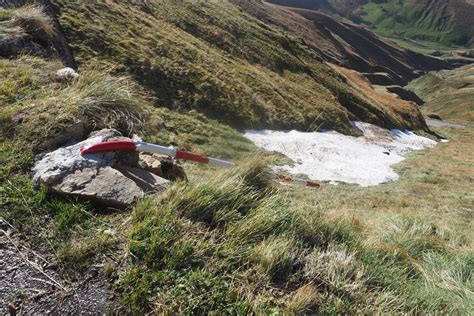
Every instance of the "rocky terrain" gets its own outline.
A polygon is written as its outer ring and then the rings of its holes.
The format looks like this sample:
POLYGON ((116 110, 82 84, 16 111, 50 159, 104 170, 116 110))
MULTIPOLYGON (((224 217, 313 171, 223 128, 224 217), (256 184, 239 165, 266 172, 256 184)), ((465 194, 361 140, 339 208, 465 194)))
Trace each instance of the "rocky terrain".
POLYGON ((5 314, 15 315, 20 314, 64 314, 81 312, 87 314, 105 313, 109 311, 120 311, 120 306, 116 304, 116 297, 107 284, 105 277, 99 274, 99 267, 92 269, 88 279, 78 282, 73 282, 60 276, 57 271, 59 267, 53 258, 46 258, 29 248, 25 241, 17 238, 15 229, 7 222, 0 220, 1 231, 0 242, 0 276, 3 284, 0 288, 0 296, 2 300, 0 304, 0 310, 5 314))

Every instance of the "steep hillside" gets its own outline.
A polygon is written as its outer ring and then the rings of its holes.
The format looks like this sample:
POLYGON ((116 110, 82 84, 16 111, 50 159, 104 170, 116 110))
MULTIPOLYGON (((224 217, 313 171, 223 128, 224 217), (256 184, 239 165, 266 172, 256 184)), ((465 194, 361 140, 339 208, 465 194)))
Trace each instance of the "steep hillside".
MULTIPOLYGON (((54 72, 63 65, 59 62, 24 56, 18 59, 0 61, 1 76, 4 80, 0 86, 0 204, 2 255, 0 282, 1 293, 13 293, 0 301, 0 310, 35 310, 38 315, 52 309, 59 311, 65 300, 78 299, 94 314, 98 295, 114 299, 117 307, 98 303, 100 311, 136 314, 152 313, 199 314, 219 313, 240 314, 261 313, 364 314, 376 311, 382 313, 407 313, 418 311, 429 313, 466 314, 474 305, 472 296, 473 228, 466 212, 472 207, 473 197, 467 190, 472 182, 472 130, 444 130, 452 140, 430 151, 412 155, 398 167, 402 180, 381 186, 365 188, 342 184, 337 186, 324 185, 318 192, 291 186, 278 186, 271 180, 263 156, 235 130, 195 113, 183 115, 167 109, 153 107, 138 93, 136 84, 129 78, 113 76, 99 69, 83 69, 78 80, 63 84, 54 79, 54 72), (190 182, 175 183, 167 192, 144 199, 129 211, 118 212, 70 198, 59 197, 44 190, 34 190, 29 176, 36 146, 76 118, 99 127, 119 127, 124 133, 148 131, 147 139, 165 144, 191 148, 239 160, 240 168, 226 172, 185 164, 190 182), (23 260, 43 273, 36 279, 25 277, 20 286, 13 288, 9 275, 23 273, 23 260), (106 282, 109 292, 93 292, 96 281, 106 282), (36 282, 46 283, 47 290, 38 297, 36 282), (52 291, 58 296, 57 302, 43 301, 52 291), (21 265, 10 266, 11 254, 16 254, 21 265), (257 155, 247 164, 241 158, 257 155), (147 126, 140 125, 139 117, 146 118, 147 126), (39 258, 44 267, 34 263, 32 258, 39 258), (74 280, 84 282, 79 289, 74 280), (70 290, 57 289, 58 283, 70 290), (26 248, 31 257, 23 257, 26 248), (124 121, 137 123, 123 126, 124 121)), ((85 311, 76 303, 69 312, 80 313, 85 311)), ((359 79, 348 72, 346 76, 355 82, 359 79)))
POLYGON ((323 1, 299 0, 272 0, 268 2, 295 7, 320 10, 348 18, 356 22, 368 25, 376 32, 382 35, 397 38, 406 38, 420 41, 440 43, 445 46, 457 46, 474 47, 474 5, 471 1, 459 0, 440 1, 436 0, 396 1, 389 0, 381 1, 360 0, 354 1, 350 0, 327 0, 323 1))
POLYGON ((474 65, 472 64, 456 69, 429 73, 411 82, 407 87, 418 94, 422 98, 427 102, 422 108, 424 114, 437 114, 443 119, 461 122, 467 122, 474 123, 474 65))
POLYGON ((306 44, 321 55, 327 61, 365 73, 376 73, 380 72, 388 74, 391 84, 405 84, 409 80, 417 76, 420 71, 435 70, 449 67, 448 63, 438 58, 430 57, 402 49, 396 45, 377 36, 369 30, 355 25, 341 22, 325 14, 316 11, 299 9, 291 9, 255 1, 236 1, 245 10, 263 21, 271 23, 294 35, 302 38, 306 44))
POLYGON ((128 73, 135 77, 143 87, 154 93, 155 105, 183 111, 194 109, 235 127, 309 128, 319 126, 350 133, 352 128, 350 120, 356 118, 383 126, 392 125, 417 129, 425 127, 415 108, 404 118, 389 116, 382 105, 369 102, 340 78, 336 72, 322 62, 321 58, 296 39, 252 17, 230 2, 206 3, 182 3, 154 1, 140 2, 125 1, 120 3, 104 2, 60 1, 55 2, 61 24, 79 65, 87 64, 93 58, 117 68, 117 72, 128 73))

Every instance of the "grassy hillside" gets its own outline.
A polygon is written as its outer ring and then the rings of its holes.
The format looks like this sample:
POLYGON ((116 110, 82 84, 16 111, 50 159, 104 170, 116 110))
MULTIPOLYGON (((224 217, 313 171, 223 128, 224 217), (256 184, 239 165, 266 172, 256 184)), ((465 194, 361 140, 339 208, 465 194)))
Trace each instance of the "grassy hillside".
POLYGON ((372 27, 374 31, 381 35, 394 38, 402 45, 411 48, 417 47, 428 52, 433 42, 442 48, 462 46, 467 47, 474 47, 474 3, 464 0, 450 0, 446 1, 428 0, 407 0, 399 1, 389 0, 381 1, 359 0, 355 1, 341 0, 312 1, 296 0, 272 0, 271 2, 279 4, 310 9, 322 10, 328 13, 351 19, 356 22, 366 24, 372 27), (409 40, 416 40, 421 45, 415 45, 409 40))
POLYGON ((422 109, 425 114, 439 114, 443 119, 461 122, 474 122, 474 65, 468 65, 457 69, 429 73, 411 82, 407 87, 415 92, 427 102, 422 109))
MULTIPOLYGON (((68 82, 56 81, 54 72, 63 66, 57 59, 27 56, 0 60, 0 209, 2 234, 8 235, 14 230, 21 239, 15 247, 29 246, 51 263, 57 264, 55 275, 69 285, 76 281, 105 280, 117 295, 119 304, 130 314, 157 313, 223 313, 236 314, 305 313, 347 314, 380 312, 465 314, 473 309, 473 228, 470 220, 474 197, 469 190, 474 174, 472 159, 472 130, 439 129, 452 140, 429 151, 413 153, 398 169, 402 180, 368 189, 348 185, 324 186, 319 190, 277 185, 269 175, 269 164, 282 158, 259 150, 235 129, 195 111, 194 107, 211 116, 215 106, 226 106, 232 119, 233 109, 241 108, 243 119, 260 117, 238 99, 229 104, 234 91, 226 76, 234 71, 241 75, 258 70, 251 87, 278 83, 287 88, 289 96, 317 100, 327 94, 332 105, 328 107, 349 116, 332 95, 349 96, 362 102, 367 83, 349 71, 341 70, 358 88, 350 88, 335 72, 322 64, 303 47, 301 55, 282 55, 283 70, 265 58, 265 51, 247 50, 245 34, 241 35, 242 51, 234 52, 207 43, 203 38, 216 29, 211 27, 199 37, 191 36, 167 19, 177 18, 172 13, 183 8, 210 19, 220 15, 205 15, 200 9, 212 11, 205 6, 163 7, 149 15, 135 12, 150 9, 107 2, 85 2, 66 3, 61 18, 67 29, 80 64, 79 78, 68 82), (34 189, 29 175, 35 154, 42 151, 41 144, 80 119, 91 129, 113 126, 127 135, 137 132, 148 140, 236 160, 240 167, 226 172, 192 164, 185 165, 190 181, 173 184, 165 193, 144 199, 129 211, 112 212, 100 206, 34 189), (191 102, 193 93, 210 102, 208 112, 191 102), (126 14, 125 7, 140 24, 114 18, 126 14), (129 40, 117 41, 126 31, 133 35, 129 40), (227 89, 207 95, 202 91, 215 91, 219 86, 227 89), (201 79, 207 88, 201 87, 197 75, 209 75, 201 79), (317 83, 324 75, 330 83, 317 83)), ((261 45, 272 45, 267 54, 289 52, 273 45, 286 36, 250 18, 252 28, 266 29, 275 39, 263 38, 261 45)), ((286 109, 292 115, 311 110, 303 107, 286 109)), ((29 298, 19 290, 15 301, 27 302, 29 298)), ((404 119, 407 111, 383 114, 404 119)), ((237 78, 231 77, 237 88, 249 87, 237 78)), ((331 119, 322 108, 316 107, 326 121, 331 119)), ((234 7, 228 7, 238 17, 246 16, 234 7)), ((275 105, 265 113, 277 113, 282 109, 275 105)), ((376 98, 373 102, 382 104, 387 100, 376 98)), ((270 90, 282 93, 279 85, 270 90)), ((235 125, 248 124, 239 120, 235 125)))
POLYGON ((362 188, 350 185, 324 186, 319 190, 279 186, 269 178, 267 164, 272 156, 264 157, 235 130, 196 114, 182 114, 151 106, 129 78, 112 76, 97 68, 83 70, 81 79, 66 85, 53 81, 52 74, 61 64, 27 56, 17 60, 2 60, 1 68, 7 84, 3 85, 1 111, 3 122, 15 121, 0 133, 0 213, 35 249, 58 264, 58 273, 68 281, 87 278, 92 267, 99 267, 99 278, 105 278, 119 295, 119 302, 131 313, 155 312, 188 313, 354 313, 387 312, 466 313, 473 308, 473 221, 466 220, 474 202, 472 194, 466 190, 472 183, 472 130, 439 130, 452 140, 429 151, 411 154, 408 160, 397 167, 401 181, 370 188, 362 188), (174 184, 166 193, 143 200, 130 212, 110 213, 99 207, 78 200, 61 198, 42 190, 34 190, 28 175, 37 145, 72 118, 79 118, 89 123, 135 131, 148 132, 149 139, 197 150, 209 150, 218 157, 255 157, 249 161, 239 160, 240 168, 227 172, 186 164, 190 182, 174 184), (116 116, 118 109, 108 105, 118 101, 122 105, 121 112, 129 118, 146 118, 146 125, 122 126, 116 116))
MULTIPOLYGON (((429 156, 422 153, 416 154, 397 169, 403 175, 400 182, 368 189, 345 185, 336 187, 328 186, 315 193, 305 189, 269 187, 255 162, 235 173, 221 175, 214 181, 199 182, 202 175, 196 175, 188 186, 177 186, 163 197, 145 202, 135 210, 129 248, 136 259, 121 281, 125 299, 135 312, 151 311, 160 312, 166 311, 204 313, 211 311, 234 313, 351 313, 390 312, 466 312, 473 306, 472 287, 472 224, 461 212, 472 207, 473 196, 466 193, 465 188, 473 171, 464 155, 448 144, 429 152, 429 156), (449 169, 454 166, 465 169, 466 175, 449 169), (446 163, 448 168, 437 168, 446 163), (451 214, 449 222, 445 212, 451 214)), ((468 143, 472 133, 451 131, 456 146, 468 143)))
POLYGON ((360 16, 362 21, 373 26, 374 30, 379 34, 391 37, 405 37, 421 41, 441 43, 446 46, 460 46, 473 47, 474 25, 474 5, 470 4, 463 0, 453 0, 444 2, 436 1, 423 0, 421 1, 403 1, 398 3, 394 1, 386 1, 389 3, 368 3, 362 6, 360 16))
POLYGON ((116 67, 116 72, 130 74, 146 89, 153 93, 155 105, 182 111, 195 110, 238 128, 261 127, 308 129, 315 125, 334 129, 347 133, 351 133, 350 119, 357 118, 384 126, 388 125, 424 128, 415 108, 406 117, 389 116, 382 106, 368 102, 348 85, 312 51, 296 39, 248 15, 237 6, 226 1, 214 3, 182 3, 155 1, 137 4, 131 1, 118 2, 106 2, 62 1, 56 0, 56 4, 61 24, 79 64, 83 65, 94 59, 116 67))
POLYGON ((305 44, 322 56, 328 62, 364 73, 385 72, 392 78, 392 84, 404 85, 410 80, 418 76, 417 71, 424 71, 437 70, 450 67, 448 63, 441 59, 428 56, 404 49, 381 37, 366 28, 350 23, 345 23, 326 14, 317 11, 273 5, 265 2, 233 0, 248 13, 267 23, 271 23, 295 36, 303 38, 305 44))

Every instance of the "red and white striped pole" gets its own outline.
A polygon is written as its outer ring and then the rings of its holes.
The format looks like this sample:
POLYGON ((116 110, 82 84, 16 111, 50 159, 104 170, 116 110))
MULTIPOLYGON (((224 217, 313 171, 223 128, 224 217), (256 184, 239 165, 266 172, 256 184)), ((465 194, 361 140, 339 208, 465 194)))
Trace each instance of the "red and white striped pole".
POLYGON ((141 152, 148 152, 161 154, 171 156, 180 159, 188 160, 217 167, 226 168, 231 168, 236 165, 232 162, 226 161, 201 155, 172 148, 158 145, 146 143, 137 139, 132 140, 127 140, 103 142, 98 143, 83 147, 80 149, 82 155, 96 153, 117 151, 134 152, 136 151, 141 152))
POLYGON ((275 176, 280 180, 284 182, 293 183, 299 185, 316 188, 321 186, 320 185, 320 184, 316 182, 302 179, 287 175, 279 173, 275 173, 275 176))
MULTIPOLYGON (((235 167, 235 163, 201 155, 190 152, 178 150, 173 148, 143 142, 140 138, 134 136, 134 140, 126 140, 102 142, 97 143, 86 146, 80 149, 82 155, 98 153, 118 151, 129 152, 148 152, 171 156, 179 159, 188 160, 216 167, 227 168, 235 167)), ((316 182, 297 178, 292 176, 279 173, 274 173, 274 176, 281 181, 309 187, 320 187, 320 184, 316 182)))

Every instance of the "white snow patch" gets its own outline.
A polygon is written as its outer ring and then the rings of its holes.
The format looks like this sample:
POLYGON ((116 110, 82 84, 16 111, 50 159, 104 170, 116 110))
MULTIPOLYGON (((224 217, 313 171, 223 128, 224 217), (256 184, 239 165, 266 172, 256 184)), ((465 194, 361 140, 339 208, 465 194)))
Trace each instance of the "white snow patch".
POLYGON ((394 172, 391 166, 404 160, 403 154, 415 150, 419 150, 435 146, 437 142, 427 138, 419 136, 410 131, 386 130, 371 124, 360 122, 353 122, 354 126, 361 130, 365 136, 357 137, 344 135, 334 131, 322 132, 277 131, 265 130, 259 131, 247 130, 244 135, 258 146, 267 150, 277 152, 285 155, 294 161, 294 165, 290 166, 275 167, 274 170, 280 170, 295 174, 305 174, 311 179, 323 181, 334 181, 358 184, 362 186, 370 186, 396 180, 400 177, 394 172))

